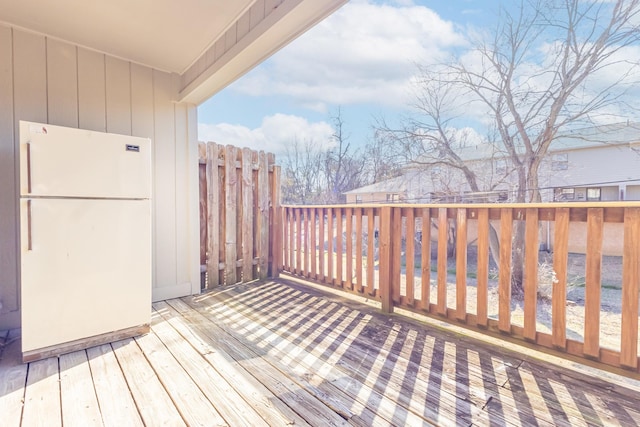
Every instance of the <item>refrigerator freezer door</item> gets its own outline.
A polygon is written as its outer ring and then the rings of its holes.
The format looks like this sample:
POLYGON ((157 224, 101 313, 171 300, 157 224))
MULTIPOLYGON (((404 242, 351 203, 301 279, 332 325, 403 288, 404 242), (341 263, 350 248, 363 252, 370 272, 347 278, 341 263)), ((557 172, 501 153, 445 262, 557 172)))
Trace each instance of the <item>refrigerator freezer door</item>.
POLYGON ((151 144, 149 139, 34 123, 20 121, 20 195, 25 196, 84 197, 107 198, 150 198, 151 188, 151 144))
POLYGON ((22 286, 21 290, 22 312, 22 338, 23 352, 31 351, 149 323, 151 308, 151 251, 150 200, 21 199, 22 286))

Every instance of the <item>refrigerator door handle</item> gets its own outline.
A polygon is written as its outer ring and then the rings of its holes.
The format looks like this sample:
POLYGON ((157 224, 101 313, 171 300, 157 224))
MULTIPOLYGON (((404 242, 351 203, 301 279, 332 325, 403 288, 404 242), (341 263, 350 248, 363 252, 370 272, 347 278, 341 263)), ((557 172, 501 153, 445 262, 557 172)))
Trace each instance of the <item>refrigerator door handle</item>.
POLYGON ((27 179, 27 191, 30 195, 32 187, 31 182, 31 143, 27 141, 26 146, 26 157, 27 179))
POLYGON ((32 250, 32 202, 31 200, 27 200, 27 250, 30 251, 32 250))

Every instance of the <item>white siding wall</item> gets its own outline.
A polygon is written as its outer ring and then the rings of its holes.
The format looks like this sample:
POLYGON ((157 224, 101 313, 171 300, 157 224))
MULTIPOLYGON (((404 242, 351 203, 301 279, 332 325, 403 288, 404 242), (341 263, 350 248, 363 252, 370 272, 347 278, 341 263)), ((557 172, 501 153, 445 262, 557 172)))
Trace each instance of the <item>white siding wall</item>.
POLYGON ((547 169, 544 173, 548 174, 548 182, 552 187, 571 186, 582 186, 603 187, 609 185, 603 183, 621 181, 620 185, 625 186, 623 181, 640 179, 638 172, 640 168, 640 153, 633 150, 627 145, 603 145, 598 147, 568 151, 568 169, 563 171, 552 171, 547 169))
POLYGON ((175 103, 179 77, 35 34, 0 25, 0 309, 0 329, 19 326, 19 275, 17 195, 17 167, 18 120, 26 120, 151 138, 154 148, 154 183, 153 194, 154 246, 153 250, 154 268, 153 294, 155 300, 199 292, 199 249, 197 151, 197 121, 195 105, 175 103))

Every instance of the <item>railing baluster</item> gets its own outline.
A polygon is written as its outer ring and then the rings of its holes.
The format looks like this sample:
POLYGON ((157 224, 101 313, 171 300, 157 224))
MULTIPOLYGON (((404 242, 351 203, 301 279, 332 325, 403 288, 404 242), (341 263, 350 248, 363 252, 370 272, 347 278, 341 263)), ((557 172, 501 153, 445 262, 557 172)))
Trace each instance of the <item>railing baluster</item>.
POLYGON ((317 253, 316 247, 317 245, 317 209, 313 207, 310 211, 310 262, 311 266, 310 277, 317 279, 317 259, 316 261, 317 253))
POLYGON ((464 208, 457 208, 457 229, 456 252, 456 318, 460 321, 466 322, 466 315, 467 267, 467 210, 464 208))
POLYGON ((431 223, 430 208, 422 208, 421 241, 421 300, 420 307, 422 310, 429 311, 430 307, 431 267, 431 223))
POLYGON ((401 258, 402 236, 403 236, 402 227, 402 215, 401 208, 392 207, 392 215, 391 262, 391 269, 390 284, 392 295, 393 304, 400 304, 400 300, 401 258))
POLYGON ((333 208, 327 208, 327 238, 328 242, 327 249, 328 257, 327 264, 328 268, 327 279, 328 279, 327 283, 331 284, 335 284, 335 278, 333 265, 334 257, 334 248, 333 244, 334 232, 333 218, 334 212, 333 208))
POLYGON ((348 290, 353 290, 353 234, 353 213, 352 208, 345 208, 346 232, 346 247, 345 264, 346 262, 345 271, 346 276, 345 278, 346 282, 346 286, 348 290))
POLYGON ((363 268, 363 237, 362 214, 362 209, 358 208, 356 210, 356 281, 357 287, 359 294, 364 292, 362 268, 363 268))
POLYGON ((530 340, 535 341, 536 337, 537 308, 538 261, 539 243, 539 232, 538 209, 534 208, 530 208, 526 210, 525 236, 525 265, 524 288, 524 329, 523 334, 525 338, 530 340))
POLYGON ((569 214, 569 208, 557 208, 555 216, 555 230, 554 247, 553 264, 555 275, 552 294, 552 344, 557 347, 564 349, 566 348, 566 296, 567 274, 568 252, 569 214))
POLYGON ((336 221, 335 219, 336 226, 336 280, 334 284, 342 288, 343 276, 343 221, 342 208, 336 208, 336 221))
POLYGON ((392 207, 388 206, 381 207, 380 226, 380 231, 379 235, 380 243, 379 258, 380 262, 379 267, 379 289, 382 301, 382 311, 386 313, 393 313, 393 303, 391 278, 392 262, 392 225, 394 213, 392 207))
POLYGON ((584 328, 584 354, 594 358, 599 358, 600 352, 600 326, 601 292, 602 249, 603 231, 604 212, 602 208, 590 208, 587 214, 587 238, 585 286, 585 308, 584 315, 585 319, 584 328))
POLYGON ((303 251, 302 242, 302 231, 301 222, 302 210, 298 208, 296 211, 296 243, 295 250, 296 254, 295 261, 295 266, 294 270, 295 274, 302 274, 302 255, 303 251))
POLYGON ((325 243, 325 222, 324 218, 325 214, 325 209, 321 207, 318 211, 318 233, 319 237, 318 242, 318 269, 319 267, 318 277, 320 281, 325 282, 325 249, 324 251, 325 243))
POLYGON ((488 273, 490 249, 489 244, 490 223, 489 222, 489 210, 486 208, 479 208, 478 213, 477 227, 478 229, 477 254, 477 306, 476 310, 477 316, 476 321, 478 326, 487 327, 488 323, 488 273))
POLYGON ((375 217, 373 208, 366 208, 367 222, 367 233, 368 231, 367 240, 367 280, 366 285, 368 289, 368 295, 375 296, 374 281, 374 267, 375 262, 374 258, 375 240, 375 217))
POLYGON ((406 297, 408 305, 413 306, 415 302, 414 295, 415 282, 414 284, 415 267, 415 213, 413 208, 408 208, 406 219, 406 245, 405 254, 406 276, 406 297))
POLYGON ((640 208, 629 208, 625 210, 624 221, 623 270, 621 337, 621 347, 620 362, 622 366, 638 370, 638 308, 640 270, 639 272, 640 254, 640 208))
POLYGON ((438 235, 437 273, 437 313, 446 316, 447 312, 447 259, 448 227, 447 208, 439 208, 438 235))
POLYGON ((503 332, 510 333, 511 327, 511 283, 512 279, 511 274, 512 240, 513 212, 511 208, 504 208, 500 210, 501 217, 500 228, 499 282, 498 284, 499 288, 499 329, 503 332))

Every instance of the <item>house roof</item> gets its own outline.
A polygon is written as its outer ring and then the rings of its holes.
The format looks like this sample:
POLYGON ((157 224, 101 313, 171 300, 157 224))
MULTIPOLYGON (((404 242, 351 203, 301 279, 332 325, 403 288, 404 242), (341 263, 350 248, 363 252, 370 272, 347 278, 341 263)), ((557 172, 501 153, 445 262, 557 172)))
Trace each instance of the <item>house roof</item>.
POLYGON ((354 194, 390 193, 394 194, 405 193, 409 189, 410 181, 417 179, 421 179, 421 174, 425 171, 415 170, 406 172, 402 175, 372 184, 351 190, 344 193, 345 195, 354 194))
POLYGON ((0 0, 0 22, 95 50, 133 62, 180 75, 179 100, 200 103, 208 98, 345 3, 348 0, 161 0, 0 0))
MULTIPOLYGON (((640 123, 626 122, 569 130, 555 138, 549 148, 549 152, 555 152, 580 149, 592 148, 605 145, 626 144, 640 144, 640 123)), ((504 150, 502 147, 489 144, 479 144, 459 148, 455 151, 463 160, 470 161, 494 158, 506 157, 506 155, 501 155, 500 150, 504 150)))

